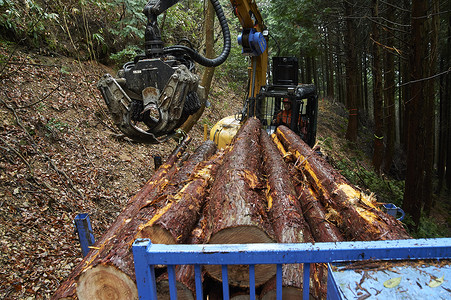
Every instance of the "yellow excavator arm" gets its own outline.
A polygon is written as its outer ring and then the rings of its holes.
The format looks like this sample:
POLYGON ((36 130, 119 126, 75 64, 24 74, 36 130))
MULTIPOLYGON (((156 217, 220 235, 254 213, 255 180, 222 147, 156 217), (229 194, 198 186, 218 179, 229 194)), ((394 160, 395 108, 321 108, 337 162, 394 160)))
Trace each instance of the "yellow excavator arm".
POLYGON ((243 28, 242 35, 237 39, 243 48, 243 54, 250 56, 250 63, 248 69, 248 77, 249 79, 247 97, 247 102, 241 115, 237 116, 229 116, 224 118, 214 125, 210 132, 210 138, 221 148, 229 144, 237 132, 246 117, 256 115, 255 111, 251 111, 257 106, 250 104, 255 102, 256 97, 262 87, 266 85, 266 79, 268 64, 268 54, 267 43, 268 33, 262 17, 255 1, 245 0, 232 0, 231 3, 235 14, 243 28))
MULTIPOLYGON (((255 1, 243 0, 232 0, 231 2, 235 14, 239 20, 243 28, 243 33, 252 28, 258 33, 261 33, 267 40, 267 30, 255 1)), ((266 85, 266 78, 268 62, 268 49, 267 48, 259 55, 251 55, 251 62, 249 68, 250 87, 248 97, 252 98, 256 96, 262 86, 266 85), (252 82, 255 83, 252 89, 252 82)))

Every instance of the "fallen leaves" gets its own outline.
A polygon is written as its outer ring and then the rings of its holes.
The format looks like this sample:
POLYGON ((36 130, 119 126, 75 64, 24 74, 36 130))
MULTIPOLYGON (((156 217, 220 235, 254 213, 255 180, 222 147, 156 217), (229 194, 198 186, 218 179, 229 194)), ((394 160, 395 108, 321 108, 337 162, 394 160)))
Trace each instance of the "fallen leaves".
POLYGON ((389 288, 393 288, 397 286, 401 283, 402 277, 394 277, 396 278, 392 278, 388 280, 387 280, 383 283, 384 287, 389 288))
POLYGON ((442 277, 438 278, 432 278, 430 282, 428 284, 429 287, 434 288, 439 287, 442 283, 443 285, 444 279, 444 274, 442 277))
MULTIPOLYGON (((81 259, 81 250, 72 222, 77 213, 89 213, 97 239, 104 232, 122 209, 131 195, 151 176, 153 169, 152 153, 157 151, 168 156, 174 144, 156 146, 142 145, 116 140, 111 137, 111 130, 106 126, 108 119, 100 120, 98 116, 106 113, 107 109, 97 91, 94 85, 105 71, 105 67, 92 63, 83 64, 84 70, 79 70, 79 65, 66 58, 52 59, 51 66, 27 64, 31 58, 17 51, 15 56, 20 64, 8 64, 0 76, 2 86, 0 108, 1 118, 0 127, 0 299, 48 299, 57 287, 70 273, 72 269, 81 259), (68 72, 61 73, 61 66, 68 72)), ((39 63, 40 56, 33 56, 34 63, 39 63)), ((0 47, 0 53, 6 55, 6 49, 0 47)))

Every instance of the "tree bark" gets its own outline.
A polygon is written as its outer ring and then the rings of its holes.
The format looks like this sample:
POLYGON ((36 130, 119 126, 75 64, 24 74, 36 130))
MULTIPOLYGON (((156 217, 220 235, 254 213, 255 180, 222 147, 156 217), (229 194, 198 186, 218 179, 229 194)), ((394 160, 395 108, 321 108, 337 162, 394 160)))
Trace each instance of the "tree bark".
MULTIPOLYGON (((194 181, 189 181, 174 195, 172 189, 166 189, 152 200, 147 201, 134 216, 126 221, 127 223, 122 230, 114 232, 114 238, 105 242, 105 244, 100 246, 99 255, 88 263, 77 281, 77 295, 79 299, 97 299, 95 296, 105 290, 111 290, 127 283, 131 291, 136 289, 134 270, 134 263, 131 248, 134 241, 138 238, 149 238, 155 243, 169 242, 157 236, 151 236, 145 229, 150 222, 155 222, 170 205, 165 203, 175 203, 179 200, 190 196, 187 193, 193 192, 192 186, 194 181), (111 277, 110 282, 104 279, 111 277), (126 281, 122 278, 128 278, 131 280, 126 281)), ((196 171, 196 175, 205 174, 204 181, 210 180, 211 174, 203 168, 196 171)), ((192 224, 185 224, 189 231, 197 222, 196 218, 192 224)), ((188 162, 193 159, 201 160, 203 155, 194 155, 188 162)), ((186 163, 182 168, 194 168, 192 164, 186 163)), ((203 151, 209 152, 210 147, 198 147, 203 151)), ((183 182, 188 178, 179 178, 177 179, 183 182)), ((200 186, 205 187, 201 183, 200 186)))
MULTIPOLYGON (((394 56, 391 50, 386 50, 384 57, 384 90, 385 118, 385 129, 386 145, 384 159, 384 164, 383 166, 384 172, 388 174, 392 166, 395 148, 396 136, 396 120, 395 97, 395 79, 394 56)), ((394 32, 387 30, 385 34, 386 36, 386 42, 388 47, 394 47, 394 32)), ((387 8, 386 18, 389 22, 393 22, 395 16, 391 10, 392 9, 387 8)))
POLYGON ((305 217, 311 229, 311 232, 316 242, 337 242, 344 241, 344 239, 338 228, 331 222, 329 222, 327 216, 327 212, 321 202, 311 189, 303 184, 296 185, 296 187, 299 200, 305 217))
POLYGON ((371 199, 349 184, 345 178, 328 164, 325 160, 320 157, 298 136, 293 132, 284 126, 279 126, 276 133, 283 144, 290 151, 295 154, 299 162, 299 166, 312 188, 319 194, 328 213, 335 216, 337 225, 343 235, 349 240, 380 240, 409 238, 401 223, 392 217, 386 214, 375 207, 371 199))
MULTIPOLYGON (((266 197, 268 205, 268 212, 275 234, 278 243, 297 243, 314 242, 310 229, 302 214, 302 210, 296 197, 296 191, 291 181, 291 177, 286 164, 279 154, 277 149, 266 132, 262 128, 260 139, 263 151, 264 170, 267 176, 267 182, 266 197)), ((287 299, 288 295, 298 295, 291 299, 297 299, 302 294, 303 282, 303 264, 290 264, 282 266, 282 286, 287 299)), ((270 298, 275 292, 275 285, 270 283, 271 288, 267 286, 264 288, 265 292, 261 294, 262 299, 270 298)), ((312 282, 316 288, 312 288, 312 292, 318 291, 320 283, 317 281, 312 282)))
POLYGON ((431 132, 425 132, 426 127, 424 114, 426 110, 425 106, 427 85, 423 79, 428 75, 426 59, 429 55, 428 46, 427 25, 426 27, 428 8, 428 3, 420 0, 414 0, 412 3, 412 28, 411 51, 410 55, 411 77, 410 90, 411 96, 408 102, 406 102, 406 107, 408 118, 407 147, 407 168, 404 197, 402 206, 405 212, 411 215, 414 223, 414 229, 418 229, 420 221, 422 208, 423 204, 427 201, 427 196, 432 196, 424 194, 424 188, 432 178, 425 178, 426 166, 429 162, 425 161, 426 154, 425 151, 427 136, 431 132))
POLYGON ((327 73, 326 71, 327 83, 327 92, 326 96, 332 100, 335 96, 334 78, 333 61, 333 57, 332 44, 330 36, 331 35, 330 31, 331 31, 329 27, 327 25, 325 28, 326 31, 325 36, 325 51, 326 67, 327 73))
POLYGON ((346 44, 345 50, 346 56, 345 64, 346 74, 346 89, 347 107, 349 111, 347 131, 346 132, 346 139, 352 142, 356 142, 357 138, 358 122, 358 107, 357 103, 358 91, 357 80, 358 73, 357 63, 356 40, 355 41, 356 33, 355 22, 352 17, 353 13, 353 7, 356 3, 349 3, 348 1, 344 1, 346 24, 346 35, 345 33, 346 44))
MULTIPOLYGON (((211 191, 210 209, 209 213, 211 229, 211 237, 208 243, 219 244, 242 243, 269 243, 274 242, 274 235, 266 214, 264 196, 261 191, 263 187, 261 167, 261 159, 259 141, 261 123, 253 117, 246 122, 238 133, 231 149, 219 170, 211 191)), ((229 281, 230 285, 249 286, 248 266, 229 266, 229 281)), ((256 285, 261 285, 275 274, 275 267, 270 265, 257 265, 255 269, 256 279, 256 285)), ((205 266, 208 273, 217 280, 221 280, 221 269, 217 266, 205 266)))
MULTIPOLYGON (((381 54, 381 50, 378 44, 380 39, 379 28, 377 23, 373 21, 372 28, 372 34, 373 44, 372 48, 373 58, 372 70, 373 78, 373 98, 374 106, 373 110, 374 116, 374 140, 373 165, 376 173, 380 174, 381 171, 384 153, 384 136, 383 113, 382 83, 381 64, 380 65, 381 54)), ((379 0, 372 0, 373 19, 377 19, 379 16, 379 0)))
POLYGON ((215 155, 211 160, 201 163, 191 180, 173 197, 170 200, 164 207, 157 211, 151 220, 139 227, 139 238, 148 237, 152 237, 152 242, 157 244, 162 243, 167 244, 184 243, 197 221, 201 210, 205 203, 209 191, 208 188, 215 176, 224 156, 224 150, 215 155))
MULTIPOLYGON (((423 194, 424 192, 424 211, 428 217, 429 216, 433 205, 433 188, 432 179, 434 175, 435 138, 435 103, 436 99, 435 94, 435 80, 428 80, 426 83, 426 97, 424 98, 425 138, 425 155, 424 159, 425 167, 425 171, 424 176, 425 180, 423 194)), ((433 77, 436 73, 436 69, 438 52, 438 48, 439 20, 439 0, 433 0, 431 3, 431 12, 432 16, 429 23, 428 35, 430 39, 429 58, 426 64, 425 68, 427 68, 427 77, 433 77)))
MULTIPOLYGON (((195 299, 196 292, 195 285, 195 271, 193 265, 178 265, 176 268, 177 299, 195 299)), ((202 217, 195 228, 194 228, 186 242, 188 244, 204 244, 207 239, 208 226, 206 218, 202 217)), ((168 275, 167 272, 157 278, 157 295, 158 299, 169 299, 169 286, 168 275)), ((201 280, 204 281, 205 272, 201 271, 201 280)))

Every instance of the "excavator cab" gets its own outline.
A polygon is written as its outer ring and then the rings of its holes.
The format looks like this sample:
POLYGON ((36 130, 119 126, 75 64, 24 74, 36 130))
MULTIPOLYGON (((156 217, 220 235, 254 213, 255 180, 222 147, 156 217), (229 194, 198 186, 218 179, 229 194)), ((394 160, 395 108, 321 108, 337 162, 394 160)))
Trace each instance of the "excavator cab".
POLYGON ((256 115, 261 121, 263 125, 269 133, 274 132, 277 126, 284 125, 288 127, 300 136, 312 148, 316 140, 316 128, 317 120, 318 100, 316 88, 313 84, 298 84, 298 62, 296 57, 273 57, 272 62, 272 84, 263 86, 256 97, 256 115))
POLYGON ((269 134, 272 134, 278 126, 283 125, 288 127, 297 134, 312 148, 316 141, 318 102, 316 87, 312 84, 298 84, 298 71, 299 71, 297 58, 293 57, 273 57, 272 62, 272 84, 263 85, 255 97, 248 97, 242 111, 239 115, 226 117, 217 123, 211 130, 210 137, 219 147, 223 147, 231 142, 232 138, 238 130, 244 120, 250 117, 256 117, 261 121, 263 126, 269 134))

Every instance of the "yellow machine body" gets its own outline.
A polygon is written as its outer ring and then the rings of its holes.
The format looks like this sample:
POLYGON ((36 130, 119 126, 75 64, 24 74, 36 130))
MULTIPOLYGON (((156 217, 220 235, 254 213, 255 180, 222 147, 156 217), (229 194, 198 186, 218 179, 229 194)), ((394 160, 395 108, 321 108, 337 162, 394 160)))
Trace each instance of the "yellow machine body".
POLYGON ((223 148, 230 144, 233 138, 236 134, 240 128, 241 124, 237 117, 235 115, 231 116, 228 116, 222 119, 217 123, 213 127, 210 132, 210 140, 214 141, 218 148, 223 148))

